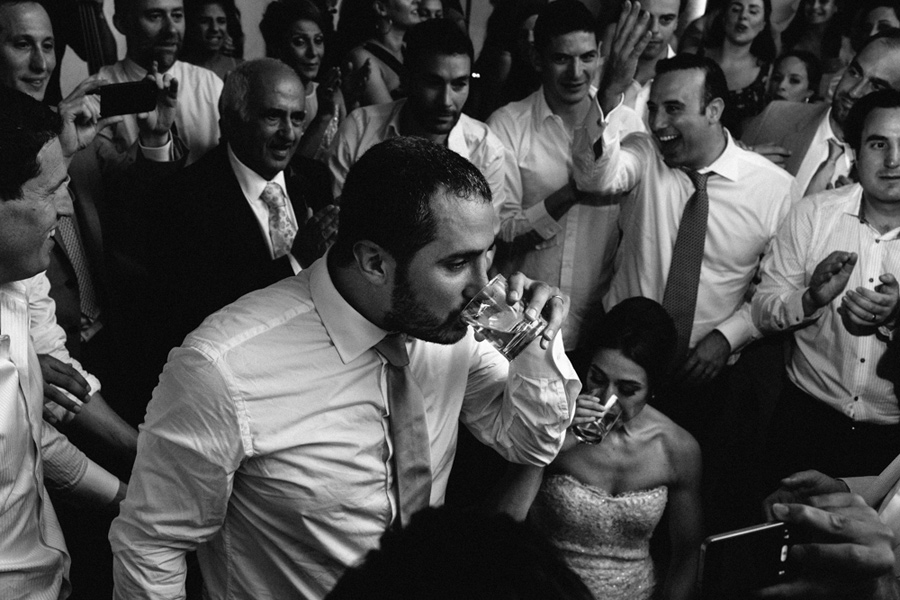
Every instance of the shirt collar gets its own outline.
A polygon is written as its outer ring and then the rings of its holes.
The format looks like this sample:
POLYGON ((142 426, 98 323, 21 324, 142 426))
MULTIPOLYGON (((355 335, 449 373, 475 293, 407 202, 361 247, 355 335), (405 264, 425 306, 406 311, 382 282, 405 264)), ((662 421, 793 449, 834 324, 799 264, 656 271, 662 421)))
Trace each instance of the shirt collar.
POLYGON ((698 170, 698 172, 703 173, 709 172, 733 181, 737 181, 740 177, 740 169, 741 161, 740 154, 741 150, 734 141, 730 133, 727 129, 723 129, 726 136, 726 145, 724 150, 720 156, 711 164, 707 167, 698 170))
POLYGON ((336 289, 330 276, 327 264, 328 252, 326 255, 318 260, 309 267, 311 297, 328 334, 345 365, 352 362, 380 341, 389 333, 371 322, 352 307, 336 289))
MULTIPOLYGON (((542 125, 546 120, 556 116, 552 111, 548 104, 544 95, 544 89, 542 85, 533 95, 534 108, 533 113, 535 131, 540 131, 542 125)), ((597 87, 590 85, 588 94, 592 102, 598 91, 597 87)))
POLYGON ((406 102, 406 98, 403 98, 394 102, 394 107, 391 112, 387 127, 387 135, 385 139, 390 139, 394 137, 400 137, 402 134, 400 130, 400 117, 402 109, 406 102))
MULTIPOLYGON (((229 142, 227 143, 227 150, 229 162, 241 188, 246 198, 251 201, 259 199, 269 181, 266 180, 257 173, 242 163, 235 155, 229 142)), ((280 185, 287 195, 284 172, 280 171, 271 181, 280 185)))
POLYGON ((864 193, 860 183, 854 183, 852 189, 846 198, 842 212, 845 218, 851 218, 868 227, 876 232, 878 239, 887 241, 900 238, 900 228, 896 228, 883 234, 877 231, 864 217, 862 213, 864 193))

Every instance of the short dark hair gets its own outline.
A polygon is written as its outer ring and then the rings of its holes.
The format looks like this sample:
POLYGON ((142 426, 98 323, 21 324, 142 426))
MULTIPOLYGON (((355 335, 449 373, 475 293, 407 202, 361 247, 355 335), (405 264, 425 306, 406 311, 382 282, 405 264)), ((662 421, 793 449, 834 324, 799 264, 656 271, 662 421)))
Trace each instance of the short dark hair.
POLYGON ((822 71, 819 60, 813 53, 803 50, 791 50, 782 54, 775 63, 776 68, 782 61, 790 57, 796 58, 802 62, 807 70, 808 84, 808 89, 814 92, 813 98, 817 97, 822 75, 822 71))
POLYGON ((404 36, 405 48, 404 53, 404 63, 409 71, 416 72, 422 63, 435 56, 467 55, 472 63, 474 60, 474 51, 472 43, 467 34, 460 29, 458 25, 449 19, 431 19, 416 25, 406 32, 404 36))
POLYGON ((582 31, 593 34, 599 41, 598 30, 598 23, 586 6, 577 0, 555 0, 541 8, 534 26, 534 48, 539 54, 549 47, 553 39, 562 35, 582 31))
POLYGON ((400 530, 389 529, 382 537, 379 549, 370 551, 361 564, 346 571, 326 600, 418 600, 424 598, 435 600, 523 600, 533 598, 545 600, 589 600, 594 597, 578 576, 565 564, 552 544, 526 524, 517 522, 505 514, 490 515, 472 511, 463 511, 445 506, 440 508, 427 508, 413 515, 409 525, 400 530))
POLYGON ((442 192, 460 199, 491 202, 491 191, 484 177, 474 165, 451 150, 421 138, 397 137, 373 146, 351 167, 342 190, 340 226, 331 254, 338 265, 349 265, 353 260, 353 248, 356 243, 367 240, 377 244, 388 252, 401 265, 406 265, 417 251, 435 239, 437 227, 432 204, 433 196, 442 192))
POLYGON ((704 88, 701 100, 701 110, 705 110, 711 101, 716 98, 725 99, 728 91, 726 79, 720 66, 710 58, 688 53, 682 53, 670 58, 659 60, 656 65, 656 78, 665 73, 683 70, 701 70, 704 74, 704 88))
POLYGON ((266 56, 273 58, 281 58, 281 49, 288 37, 290 29, 295 22, 305 20, 316 23, 324 35, 327 31, 322 14, 318 7, 309 0, 274 0, 266 8, 259 26, 266 47, 266 56))
POLYGON ((633 297, 624 300, 615 306, 600 320, 589 341, 595 353, 601 349, 618 350, 627 358, 643 368, 647 374, 650 389, 654 394, 667 380, 676 351, 677 335, 673 320, 664 308, 656 301, 642 297, 633 297))
POLYGON ((5 86, 0 86, 0 199, 9 200, 22 198, 23 185, 40 174, 40 164, 38 156, 42 148, 50 141, 60 135, 62 122, 58 114, 46 105, 23 93, 5 86))
POLYGON ((870 93, 856 101, 849 112, 844 125, 844 139, 858 154, 862 145, 862 137, 866 122, 871 112, 879 108, 900 108, 900 91, 892 89, 886 89, 870 93))

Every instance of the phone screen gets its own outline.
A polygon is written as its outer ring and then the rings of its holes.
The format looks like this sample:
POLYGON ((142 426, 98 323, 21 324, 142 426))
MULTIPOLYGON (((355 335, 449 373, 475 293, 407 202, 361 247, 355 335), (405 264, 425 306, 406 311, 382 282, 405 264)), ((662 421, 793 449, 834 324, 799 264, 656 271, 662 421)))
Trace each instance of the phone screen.
POLYGON ((770 523, 712 536, 706 539, 702 545, 700 571, 701 599, 706 600, 738 599, 744 593, 777 583, 789 574, 788 552, 791 542, 791 532, 785 523, 770 523))
POLYGON ((107 85, 99 88, 101 118, 126 114, 134 114, 153 110, 156 105, 157 87, 153 82, 145 80, 141 81, 107 85))

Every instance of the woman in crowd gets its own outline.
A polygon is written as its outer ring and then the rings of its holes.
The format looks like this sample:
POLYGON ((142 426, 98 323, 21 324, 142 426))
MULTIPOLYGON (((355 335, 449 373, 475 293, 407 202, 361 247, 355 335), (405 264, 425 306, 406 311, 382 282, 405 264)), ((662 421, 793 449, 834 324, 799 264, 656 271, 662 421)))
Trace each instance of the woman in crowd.
POLYGON ((786 53, 779 58, 774 67, 770 83, 769 96, 774 100, 783 100, 795 102, 813 102, 818 100, 818 93, 821 77, 821 71, 818 61, 815 56, 808 52, 800 50, 794 50, 786 53))
POLYGON ((347 60, 352 71, 367 71, 365 86, 360 96, 360 106, 389 102, 406 96, 406 70, 403 64, 403 38, 408 29, 421 21, 419 0, 348 0, 344 0, 341 7, 338 31, 343 48, 349 48, 347 60))
POLYGON ((467 112, 477 119, 485 120, 497 109, 509 103, 523 99, 540 87, 539 75, 534 68, 532 58, 533 28, 540 10, 549 0, 497 0, 487 24, 484 46, 474 66, 474 71, 479 76, 473 80, 467 112))
POLYGON ((600 408, 612 394, 618 396, 622 411, 619 421, 598 445, 579 444, 568 434, 564 448, 548 468, 512 465, 497 502, 501 510, 519 519, 527 517, 558 546, 568 564, 582 577, 597 599, 643 600, 652 597, 656 584, 655 568, 649 553, 649 540, 664 511, 668 513, 671 558, 662 591, 662 598, 678 600, 691 597, 694 589, 701 535, 700 480, 700 447, 691 435, 647 403, 662 390, 675 349, 676 334, 672 319, 658 303, 645 298, 630 298, 613 308, 603 319, 595 335, 596 347, 585 388, 590 394, 579 396, 574 425, 590 422, 602 414, 600 408))
POLYGON ((767 102, 767 82, 771 66, 775 59, 775 45, 769 26, 769 21, 772 10, 770 0, 731 0, 712 20, 702 45, 698 50, 698 54, 710 57, 722 67, 728 86, 722 122, 735 137, 740 137, 743 120, 760 113, 767 102))
POLYGON ((331 69, 320 79, 326 44, 322 14, 310 0, 276 0, 268 5, 259 26, 265 42, 267 56, 278 59, 292 67, 302 81, 306 90, 304 132, 297 151, 303 156, 324 160, 324 155, 347 111, 341 89, 340 71, 336 68, 331 69))
MULTIPOLYGON (((692 21, 681 34, 678 46, 679 51, 695 53, 702 44, 707 27, 721 10, 728 5, 728 0, 715 0, 707 3, 705 14, 692 21)), ((771 0, 772 11, 769 21, 769 26, 776 48, 776 54, 780 54, 783 50, 782 35, 795 19, 798 12, 801 0, 771 0)))
POLYGON ((185 61, 212 70, 222 79, 242 61, 244 38, 240 21, 240 13, 233 0, 190 0, 185 3, 186 17, 186 27, 182 57, 185 61))
POLYGON ((842 22, 837 0, 804 0, 797 17, 782 37, 786 50, 803 50, 811 53, 819 59, 824 72, 834 72, 843 66, 840 59, 842 22))

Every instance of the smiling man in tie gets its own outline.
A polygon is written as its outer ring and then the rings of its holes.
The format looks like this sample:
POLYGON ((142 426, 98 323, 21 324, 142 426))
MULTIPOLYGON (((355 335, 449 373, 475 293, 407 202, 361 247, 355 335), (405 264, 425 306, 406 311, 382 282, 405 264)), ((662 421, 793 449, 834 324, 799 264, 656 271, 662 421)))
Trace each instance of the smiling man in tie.
POLYGON ((460 317, 463 308, 488 281, 496 220, 487 183, 476 167, 452 151, 420 138, 399 137, 374 146, 351 168, 343 190, 339 236, 328 254, 294 277, 249 294, 207 319, 170 356, 147 412, 128 498, 109 535, 116 555, 116 599, 177 598, 183 594, 185 552, 197 548, 208 598, 323 598, 346 568, 359 560, 392 524, 405 524, 416 509, 443 503, 460 423, 510 461, 546 465, 561 446, 580 384, 564 353, 559 332, 569 301, 558 289, 517 274, 511 278, 509 300, 523 299, 529 319, 543 312, 549 324, 543 334, 510 363, 486 341, 478 341, 460 317))
POLYGON ((220 99, 223 141, 196 163, 183 170, 160 190, 145 224, 151 241, 147 263, 152 287, 140 312, 145 321, 146 342, 152 347, 141 385, 142 398, 145 403, 169 351, 207 316, 245 294, 293 275, 316 260, 336 230, 337 208, 320 205, 330 199, 330 191, 291 163, 302 134, 305 99, 303 84, 290 68, 273 58, 246 62, 231 74, 220 99))
POLYGON ((752 325, 746 294, 782 219, 799 196, 793 177, 760 156, 740 148, 721 122, 727 85, 719 65, 707 58, 686 54, 658 61, 648 103, 650 133, 620 134, 632 110, 622 104, 622 95, 633 79, 639 57, 650 38, 647 15, 636 6, 623 11, 600 91, 573 143, 575 182, 580 190, 604 194, 622 193, 621 240, 614 262, 614 275, 603 305, 609 309, 628 297, 641 296, 659 301, 673 317, 678 335, 678 357, 672 383, 655 405, 694 435, 703 449, 705 518, 710 532, 740 527, 740 506, 752 518, 757 508, 737 493, 747 481, 728 481, 747 469, 752 460, 732 465, 746 450, 733 445, 752 436, 750 420, 736 417, 749 411, 732 394, 730 365, 736 362, 742 348, 761 334, 752 325))

